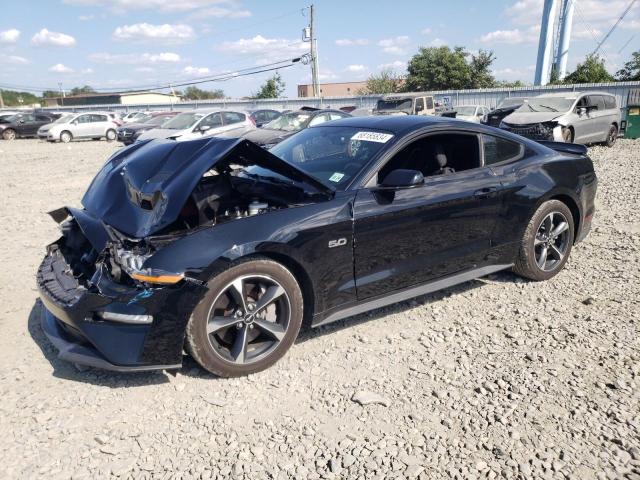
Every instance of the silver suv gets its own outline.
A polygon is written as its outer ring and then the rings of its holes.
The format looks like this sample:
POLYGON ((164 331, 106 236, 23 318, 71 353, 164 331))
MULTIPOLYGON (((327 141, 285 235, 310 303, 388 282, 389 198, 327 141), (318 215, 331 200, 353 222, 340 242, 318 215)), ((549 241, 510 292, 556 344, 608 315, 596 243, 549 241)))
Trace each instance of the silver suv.
POLYGON ((568 92, 566 93, 546 94, 526 99, 522 106, 502 120, 499 128, 536 140, 547 140, 571 143, 589 144, 602 142, 610 147, 614 144, 618 136, 621 114, 614 95, 603 92, 568 92))

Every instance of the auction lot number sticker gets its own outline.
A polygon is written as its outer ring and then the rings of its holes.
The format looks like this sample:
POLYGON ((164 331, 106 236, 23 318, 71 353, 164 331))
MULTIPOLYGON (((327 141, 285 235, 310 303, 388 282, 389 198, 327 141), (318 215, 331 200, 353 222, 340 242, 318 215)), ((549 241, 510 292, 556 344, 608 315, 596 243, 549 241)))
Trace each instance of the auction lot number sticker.
POLYGON ((381 143, 385 143, 389 141, 394 136, 391 134, 377 132, 373 132, 361 131, 351 137, 351 140, 367 141, 372 142, 381 143))

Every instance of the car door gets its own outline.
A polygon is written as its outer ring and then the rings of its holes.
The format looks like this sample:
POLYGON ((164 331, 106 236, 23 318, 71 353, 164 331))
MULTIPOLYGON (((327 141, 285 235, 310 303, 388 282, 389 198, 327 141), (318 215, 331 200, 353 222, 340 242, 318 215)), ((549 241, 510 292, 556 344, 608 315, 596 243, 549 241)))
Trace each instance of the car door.
POLYGON ((440 277, 474 268, 486 262, 491 248, 491 239, 501 204, 501 183, 491 169, 481 164, 479 135, 457 132, 434 134, 419 138, 402 148, 378 173, 378 179, 358 191, 354 206, 355 277, 358 299, 364 299, 430 281, 440 277), (413 188, 379 189, 376 183, 396 167, 421 170, 426 175, 424 184, 413 188), (447 154, 447 163, 459 166, 455 172, 447 174, 431 174, 434 167, 433 153, 440 149, 447 154))
POLYGON ((92 118, 92 114, 84 114, 77 117, 73 122, 72 134, 74 138, 85 138, 91 136, 92 126, 91 127, 92 118))
POLYGON ((39 128, 44 125, 51 123, 53 121, 52 118, 46 115, 36 114, 34 123, 30 129, 28 134, 31 136, 36 136, 39 128))
POLYGON ((107 115, 103 114, 91 114, 90 131, 90 136, 95 138, 105 136, 106 131, 111 124, 112 123, 107 115))
POLYGON ((222 112, 223 127, 220 131, 227 137, 232 137, 241 135, 247 131, 249 127, 247 124, 245 114, 237 112, 222 112))
POLYGON ((202 118, 200 122, 196 126, 192 135, 189 135, 189 138, 198 138, 202 136, 214 136, 220 133, 223 126, 222 119, 220 112, 215 112, 217 113, 212 113, 202 118), (209 129, 201 133, 200 129, 203 127, 210 127, 209 129))
POLYGON ((17 136, 28 136, 30 132, 35 121, 35 116, 32 114, 21 114, 16 122, 15 129, 17 136))
POLYGON ((607 137, 607 136, 611 122, 610 120, 611 116, 606 107, 604 97, 603 95, 592 95, 590 97, 595 109, 592 114, 594 118, 594 128, 592 141, 604 141, 607 137))

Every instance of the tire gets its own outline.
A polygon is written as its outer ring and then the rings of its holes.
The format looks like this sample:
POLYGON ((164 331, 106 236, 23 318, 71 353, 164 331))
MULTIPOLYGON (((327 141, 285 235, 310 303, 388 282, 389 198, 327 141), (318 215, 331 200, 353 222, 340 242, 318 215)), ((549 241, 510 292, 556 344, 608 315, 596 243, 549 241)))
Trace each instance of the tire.
POLYGON ((275 364, 289 349, 297 337, 303 320, 303 299, 301 290, 293 274, 281 264, 265 258, 254 258, 236 264, 214 276, 208 283, 208 290, 200 304, 195 308, 187 326, 185 343, 188 353, 206 370, 222 377, 243 376, 263 370, 275 364), (237 295, 241 290, 244 301, 237 295), (260 306, 263 299, 266 307, 260 306))
POLYGON ((60 135, 60 141, 63 143, 69 143, 73 138, 72 134, 68 131, 62 131, 60 135))
POLYGON ((106 135, 105 136, 107 141, 110 142, 111 142, 117 139, 117 134, 115 130, 111 129, 110 129, 106 131, 106 135))
POLYGON ((550 200, 543 203, 532 217, 524 233, 517 258, 513 268, 514 272, 521 276, 532 280, 539 281, 550 279, 562 270, 570 255, 574 239, 574 222, 572 214, 567 205, 558 200, 550 200), (548 218, 551 218, 551 228, 549 228, 548 218), (566 225, 560 230, 563 221, 566 225))
POLYGON ((607 139, 603 144, 610 148, 613 147, 616 142, 618 134, 618 130, 616 126, 612 124, 607 135, 607 139))
POLYGON ((574 134, 572 129, 568 127, 566 127, 562 129, 562 133, 563 141, 566 143, 573 143, 574 139, 574 134))
POLYGON ((9 140, 13 140, 17 138, 15 130, 11 129, 7 129, 3 131, 2 135, 3 139, 9 141, 9 140))

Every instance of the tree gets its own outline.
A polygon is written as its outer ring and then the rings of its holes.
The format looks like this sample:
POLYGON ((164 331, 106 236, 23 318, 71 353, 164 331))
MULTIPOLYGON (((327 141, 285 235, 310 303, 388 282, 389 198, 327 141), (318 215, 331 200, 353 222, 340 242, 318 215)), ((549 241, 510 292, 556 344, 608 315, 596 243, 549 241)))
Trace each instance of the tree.
POLYGON ((42 92, 42 98, 55 98, 60 96, 60 92, 59 91, 51 90, 46 90, 42 92))
POLYGON ((578 64, 575 71, 566 76, 563 83, 568 84, 597 83, 615 81, 611 74, 607 71, 603 59, 597 55, 588 55, 583 63, 578 64))
POLYGON ((491 72, 490 68, 496 58, 493 52, 480 49, 476 55, 471 55, 470 70, 471 68, 471 81, 472 85, 471 88, 492 88, 495 84, 495 79, 491 72))
POLYGON ((392 93, 400 91, 402 85, 404 81, 402 77, 398 75, 391 69, 387 68, 382 70, 379 74, 373 74, 368 77, 365 88, 361 89, 358 93, 359 95, 382 94, 392 93))
POLYGON ((617 79, 621 81, 640 81, 640 50, 632 53, 632 59, 628 62, 625 63, 623 68, 616 73, 617 79))
POLYGON ((279 73, 275 73, 272 77, 267 80, 261 87, 258 92, 253 94, 253 98, 259 99, 272 98, 277 98, 281 96, 285 89, 285 83, 282 79, 279 73))
POLYGON ((28 92, 15 91, 2 89, 2 95, 5 106, 26 106, 38 103, 40 102, 40 98, 33 94, 28 92))
POLYGON ((528 86, 522 81, 520 80, 516 80, 514 81, 496 81, 494 85, 495 87, 506 88, 516 88, 528 86))
POLYGON ((470 54, 462 47, 454 47, 453 50, 447 46, 440 47, 421 47, 418 53, 411 58, 408 67, 408 74, 405 89, 409 91, 441 90, 454 89, 481 88, 493 85, 494 80, 489 68, 495 59, 493 52, 481 50, 477 55, 471 55, 471 61, 466 61, 470 54))
POLYGON ((70 96, 83 95, 87 94, 96 93, 95 88, 94 90, 91 86, 85 85, 81 87, 75 87, 70 90, 69 94, 70 96))
POLYGON ((199 100, 220 99, 225 97, 224 93, 222 89, 217 89, 212 91, 202 90, 195 86, 188 86, 185 90, 182 97, 187 100, 199 100))

